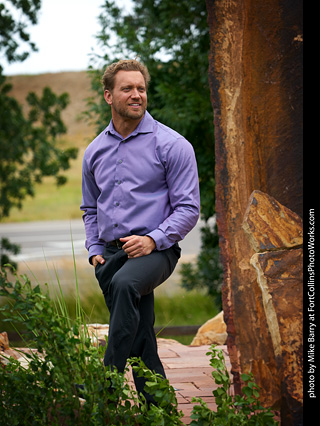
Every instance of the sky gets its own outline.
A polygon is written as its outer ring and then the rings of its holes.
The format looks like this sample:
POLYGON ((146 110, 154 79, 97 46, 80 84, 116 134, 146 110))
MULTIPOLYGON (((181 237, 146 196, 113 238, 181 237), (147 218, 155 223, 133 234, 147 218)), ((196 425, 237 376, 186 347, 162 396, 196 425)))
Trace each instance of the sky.
MULTIPOLYGON (((12 64, 2 63, 5 75, 30 74, 38 74, 50 72, 73 71, 87 70, 89 62, 89 55, 92 50, 101 51, 98 47, 95 37, 100 28, 97 17, 101 12, 101 6, 105 0, 42 0, 42 5, 38 17, 38 25, 30 26, 29 31, 32 40, 38 48, 38 52, 32 52, 27 60, 21 63, 17 62, 12 64)), ((117 0, 117 5, 130 4, 131 0, 117 0)))

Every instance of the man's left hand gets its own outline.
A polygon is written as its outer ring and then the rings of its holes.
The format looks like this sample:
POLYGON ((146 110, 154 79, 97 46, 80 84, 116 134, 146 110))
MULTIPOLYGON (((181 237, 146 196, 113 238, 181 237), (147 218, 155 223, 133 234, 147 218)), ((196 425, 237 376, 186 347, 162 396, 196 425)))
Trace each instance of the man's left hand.
POLYGON ((129 259, 148 255, 156 248, 156 244, 152 238, 148 236, 142 236, 132 235, 124 238, 120 238, 120 241, 125 243, 122 248, 127 254, 129 259))

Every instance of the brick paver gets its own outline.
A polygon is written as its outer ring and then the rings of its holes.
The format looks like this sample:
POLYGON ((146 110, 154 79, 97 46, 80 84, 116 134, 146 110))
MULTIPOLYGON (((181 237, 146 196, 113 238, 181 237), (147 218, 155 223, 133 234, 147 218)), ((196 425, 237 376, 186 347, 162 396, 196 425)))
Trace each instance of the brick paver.
MULTIPOLYGON (((176 390, 176 394, 178 405, 178 409, 182 411, 184 415, 182 419, 184 425, 190 425, 192 410, 195 404, 191 402, 193 397, 200 397, 205 402, 211 410, 216 410, 216 405, 212 391, 217 388, 217 386, 212 376, 213 369, 210 365, 210 357, 205 354, 210 350, 210 345, 196 346, 187 346, 173 340, 159 338, 158 343, 159 355, 165 369, 166 375, 170 383, 176 390)), ((226 345, 218 346, 223 352, 227 367, 231 378, 231 366, 226 345)), ((129 378, 133 385, 132 374, 129 378)))
MULTIPOLYGON (((178 403, 178 407, 184 414, 183 421, 186 426, 191 423, 191 413, 194 405, 191 401, 193 397, 201 397, 207 404, 209 408, 215 410, 216 406, 214 401, 213 390, 217 387, 212 376, 212 368, 210 365, 210 357, 206 355, 210 347, 209 345, 197 346, 198 347, 187 346, 165 339, 158 339, 159 355, 163 363, 167 377, 170 383, 176 390, 176 394, 178 403)), ((227 367, 230 374, 230 362, 226 346, 219 346, 223 351, 227 367)))

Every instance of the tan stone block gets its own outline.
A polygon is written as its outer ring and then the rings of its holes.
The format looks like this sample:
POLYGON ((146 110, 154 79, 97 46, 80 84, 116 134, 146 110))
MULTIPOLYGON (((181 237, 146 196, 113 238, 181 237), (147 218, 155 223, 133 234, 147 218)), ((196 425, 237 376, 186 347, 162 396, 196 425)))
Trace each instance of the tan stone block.
POLYGON ((199 328, 197 333, 191 343, 191 346, 209 345, 214 344, 220 345, 224 345, 226 341, 227 337, 227 333, 226 326, 223 315, 223 311, 222 311, 213 318, 209 320, 199 328))
POLYGON ((9 341, 8 337, 7 332, 3 332, 1 333, 0 334, 0 350, 3 351, 7 349, 9 349, 9 341))
POLYGON ((281 385, 283 402, 293 413, 303 402, 303 249, 298 249, 273 252, 257 253, 252 256, 251 262, 257 272, 258 283, 261 289, 263 304, 274 351, 274 355, 278 366, 279 372, 277 379, 281 385))
POLYGON ((249 199, 248 207, 244 216, 244 220, 242 226, 247 235, 252 248, 257 252, 300 246, 303 244, 303 227, 301 218, 295 213, 281 204, 272 197, 260 191, 253 191, 249 199))

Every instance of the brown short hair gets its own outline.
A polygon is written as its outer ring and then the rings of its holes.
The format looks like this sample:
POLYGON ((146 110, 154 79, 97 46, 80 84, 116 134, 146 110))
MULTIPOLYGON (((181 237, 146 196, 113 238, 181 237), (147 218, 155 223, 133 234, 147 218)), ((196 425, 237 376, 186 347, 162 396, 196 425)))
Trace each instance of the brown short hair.
POLYGON ((150 76, 147 67, 140 62, 136 60, 120 60, 117 62, 113 63, 107 67, 102 78, 102 82, 103 84, 104 90, 112 91, 114 87, 114 82, 116 73, 121 70, 128 71, 140 71, 144 78, 147 90, 150 80, 150 76))

